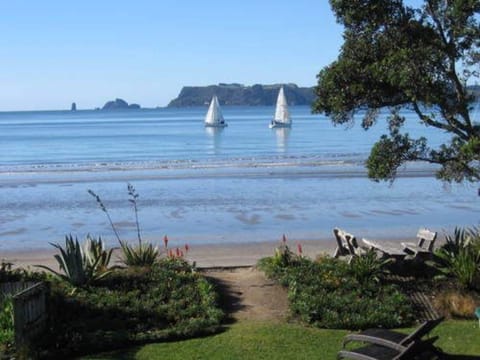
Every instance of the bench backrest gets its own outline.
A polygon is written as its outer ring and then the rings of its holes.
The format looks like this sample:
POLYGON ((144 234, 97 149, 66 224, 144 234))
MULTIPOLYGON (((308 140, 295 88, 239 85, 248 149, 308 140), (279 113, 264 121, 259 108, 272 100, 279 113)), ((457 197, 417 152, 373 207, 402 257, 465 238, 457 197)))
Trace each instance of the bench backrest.
POLYGON ((351 234, 343 230, 335 227, 333 231, 337 242, 339 255, 355 255, 355 249, 358 248, 358 244, 356 238, 351 234))
POLYGON ((437 233, 429 230, 425 228, 420 228, 417 234, 418 244, 418 246, 426 250, 431 251, 433 250, 433 246, 437 236, 437 233))

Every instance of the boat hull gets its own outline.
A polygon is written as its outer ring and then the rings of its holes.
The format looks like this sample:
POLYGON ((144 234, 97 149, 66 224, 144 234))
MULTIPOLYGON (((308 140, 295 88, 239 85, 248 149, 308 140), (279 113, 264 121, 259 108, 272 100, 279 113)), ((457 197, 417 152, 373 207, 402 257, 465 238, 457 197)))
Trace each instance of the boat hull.
POLYGON ((291 128, 291 123, 285 123, 274 121, 273 121, 269 124, 269 128, 291 128))
POLYGON ((223 128, 228 126, 229 125, 225 123, 223 124, 205 124, 205 127, 218 128, 223 128))

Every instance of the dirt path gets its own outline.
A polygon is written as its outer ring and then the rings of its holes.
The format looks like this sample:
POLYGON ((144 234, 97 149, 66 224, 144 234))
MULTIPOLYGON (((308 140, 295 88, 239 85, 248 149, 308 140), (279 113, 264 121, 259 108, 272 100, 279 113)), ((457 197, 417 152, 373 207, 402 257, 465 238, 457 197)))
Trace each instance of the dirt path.
POLYGON ((265 277, 265 275, 254 267, 248 267, 246 268, 235 268, 215 270, 204 270, 205 275, 213 281, 218 287, 222 295, 222 303, 229 316, 236 321, 249 320, 274 320, 281 321, 285 319, 288 312, 287 291, 283 288, 265 277))

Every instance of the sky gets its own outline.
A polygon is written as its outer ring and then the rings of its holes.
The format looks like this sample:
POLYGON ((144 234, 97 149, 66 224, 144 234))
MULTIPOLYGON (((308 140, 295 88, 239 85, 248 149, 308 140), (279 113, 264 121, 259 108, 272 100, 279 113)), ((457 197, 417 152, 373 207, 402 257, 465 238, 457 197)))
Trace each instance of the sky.
POLYGON ((101 107, 107 101, 118 97, 145 107, 165 106, 178 95, 183 86, 201 86, 222 83, 240 83, 245 85, 283 83, 295 83, 300 86, 313 86, 316 82, 316 75, 322 68, 336 59, 342 42, 342 27, 336 22, 327 0, 244 0, 240 1, 192 0, 138 0, 134 1, 86 0, 79 1, 35 0, 17 0, 0 2, 0 107, 0 111, 68 109, 73 101, 80 110, 101 107))

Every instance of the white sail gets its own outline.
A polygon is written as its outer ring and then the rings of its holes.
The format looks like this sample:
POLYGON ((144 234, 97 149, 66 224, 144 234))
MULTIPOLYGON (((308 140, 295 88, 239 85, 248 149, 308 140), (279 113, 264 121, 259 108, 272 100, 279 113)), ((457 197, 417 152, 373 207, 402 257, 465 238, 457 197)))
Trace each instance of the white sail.
POLYGON ((291 127, 291 123, 292 123, 288 109, 287 101, 284 94, 283 85, 279 91, 277 99, 275 114, 274 118, 271 122, 269 126, 271 128, 283 128, 283 127, 287 128, 291 127))
POLYGON ((220 127, 228 126, 227 125, 224 120, 223 115, 220 108, 218 100, 216 96, 213 96, 208 110, 205 119, 205 126, 220 127))

